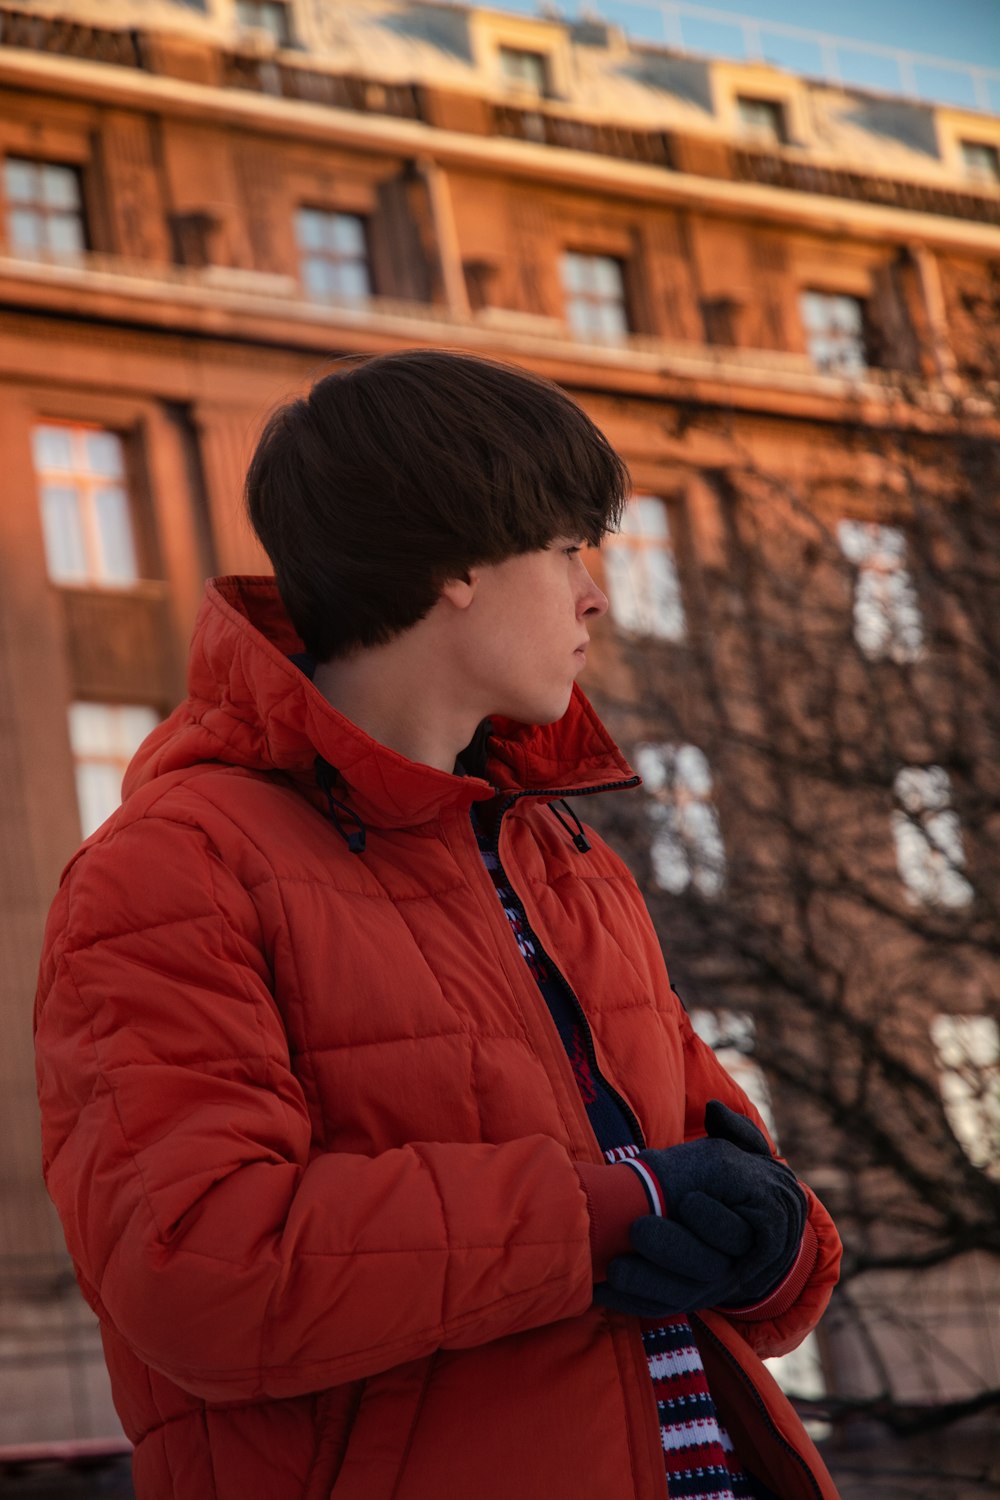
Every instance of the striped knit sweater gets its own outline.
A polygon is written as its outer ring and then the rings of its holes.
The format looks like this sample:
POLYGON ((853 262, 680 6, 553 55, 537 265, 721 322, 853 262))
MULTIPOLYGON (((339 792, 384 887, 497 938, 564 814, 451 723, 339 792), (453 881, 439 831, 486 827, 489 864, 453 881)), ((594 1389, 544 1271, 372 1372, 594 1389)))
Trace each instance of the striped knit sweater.
MULTIPOLYGON (((742 1469, 715 1406, 690 1323, 684 1315, 658 1321, 642 1321, 643 1340, 658 1410, 669 1500, 756 1500, 760 1493, 742 1469)), ((591 1123, 608 1163, 625 1162, 641 1150, 621 1102, 598 1071, 592 1057, 586 1025, 568 986, 542 949, 513 890, 508 886, 494 840, 473 806, 472 819, 484 863, 491 876, 521 952, 547 1004, 567 1052, 591 1123)))

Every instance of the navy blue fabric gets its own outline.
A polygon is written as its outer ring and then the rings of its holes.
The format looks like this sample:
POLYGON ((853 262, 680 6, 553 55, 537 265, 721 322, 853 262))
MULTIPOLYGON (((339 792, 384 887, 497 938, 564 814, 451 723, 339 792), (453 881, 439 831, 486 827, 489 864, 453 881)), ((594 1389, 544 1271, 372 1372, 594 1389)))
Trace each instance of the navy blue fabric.
MULTIPOLYGON (((632 1234, 636 1251, 667 1273, 674 1270, 675 1244, 666 1227, 675 1220, 711 1248, 732 1258, 739 1271, 737 1284, 715 1299, 714 1305, 744 1306, 763 1300, 784 1278, 798 1254, 807 1215, 806 1197, 791 1170, 772 1156, 766 1140, 753 1123, 715 1099, 706 1106, 705 1124, 708 1136, 667 1149, 640 1152, 640 1159, 656 1175, 670 1218, 643 1220, 639 1238, 632 1234)), ((628 1274, 628 1286, 637 1294, 636 1272, 628 1274)))

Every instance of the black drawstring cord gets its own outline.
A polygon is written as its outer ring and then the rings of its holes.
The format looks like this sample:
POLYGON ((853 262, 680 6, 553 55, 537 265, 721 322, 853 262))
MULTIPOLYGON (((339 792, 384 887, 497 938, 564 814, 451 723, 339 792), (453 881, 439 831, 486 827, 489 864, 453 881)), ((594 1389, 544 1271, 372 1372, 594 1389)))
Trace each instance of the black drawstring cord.
POLYGON ((346 842, 351 853, 360 854, 366 850, 366 829, 361 819, 350 807, 333 796, 332 789, 337 773, 322 756, 317 755, 315 762, 315 770, 317 781, 327 799, 330 819, 346 842), (357 828, 350 831, 346 830, 338 813, 338 809, 357 824, 357 828))
POLYGON ((559 801, 547 803, 550 809, 563 827, 570 835, 573 843, 580 853, 588 853, 592 847, 583 830, 583 826, 565 798, 559 801), (576 827, 575 831, 557 809, 561 806, 565 808, 576 827))

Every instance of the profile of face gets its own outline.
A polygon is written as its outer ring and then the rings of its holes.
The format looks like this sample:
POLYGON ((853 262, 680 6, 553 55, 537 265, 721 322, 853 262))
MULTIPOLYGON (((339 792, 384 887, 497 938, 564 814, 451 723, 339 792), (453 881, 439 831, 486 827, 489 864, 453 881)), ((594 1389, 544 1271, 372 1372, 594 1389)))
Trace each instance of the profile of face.
POLYGON ((574 683, 585 664, 591 622, 608 610, 608 600, 590 575, 583 558, 583 541, 559 536, 545 548, 470 569, 468 582, 446 584, 444 591, 460 609, 453 636, 457 665, 465 688, 483 716, 502 715, 523 723, 546 725, 555 722, 567 711, 574 683))

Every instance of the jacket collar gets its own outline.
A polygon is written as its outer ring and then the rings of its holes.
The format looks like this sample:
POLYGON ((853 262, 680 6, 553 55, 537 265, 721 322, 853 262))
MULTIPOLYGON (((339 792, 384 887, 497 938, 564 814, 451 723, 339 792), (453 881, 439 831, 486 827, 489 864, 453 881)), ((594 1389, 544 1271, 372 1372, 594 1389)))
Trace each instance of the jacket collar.
POLYGON ((584 695, 576 685, 568 710, 557 724, 535 727, 496 717, 481 728, 471 746, 479 749, 479 775, 456 776, 413 761, 374 740, 332 706, 290 658, 303 647, 288 619, 272 578, 228 576, 209 581, 195 627, 189 670, 189 697, 144 743, 126 774, 124 791, 129 795, 158 775, 207 761, 288 775, 316 798, 315 769, 317 755, 337 771, 337 794, 370 827, 401 827, 422 824, 451 806, 465 808, 498 792, 562 795, 639 782, 584 695))

